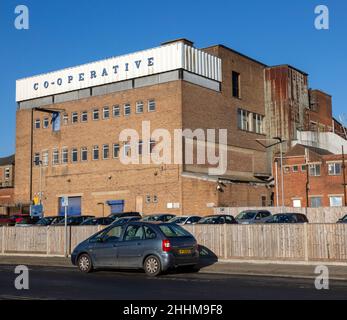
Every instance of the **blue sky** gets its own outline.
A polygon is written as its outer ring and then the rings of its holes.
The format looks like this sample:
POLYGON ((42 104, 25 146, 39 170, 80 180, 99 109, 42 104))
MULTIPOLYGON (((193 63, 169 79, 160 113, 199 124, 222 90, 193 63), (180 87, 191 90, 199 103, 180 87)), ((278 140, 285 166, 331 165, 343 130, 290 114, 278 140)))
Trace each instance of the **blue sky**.
POLYGON ((21 78, 122 54, 157 46, 162 42, 176 38, 185 37, 195 42, 196 47, 203 47, 215 44, 223 44, 270 65, 288 63, 310 74, 310 87, 321 89, 333 95, 334 112, 336 116, 347 111, 345 97, 347 90, 346 72, 347 68, 347 1, 343 0, 237 0, 177 0, 173 1, 145 0, 97 0, 49 0, 0 0, 0 107, 2 111, 0 117, 0 157, 15 153, 15 117, 16 113, 15 92, 15 80, 21 78), (321 4, 328 5, 330 12, 330 30, 317 31, 314 27, 314 8, 321 4), (30 11, 30 30, 20 30, 14 28, 15 7, 21 4, 27 5, 30 11))

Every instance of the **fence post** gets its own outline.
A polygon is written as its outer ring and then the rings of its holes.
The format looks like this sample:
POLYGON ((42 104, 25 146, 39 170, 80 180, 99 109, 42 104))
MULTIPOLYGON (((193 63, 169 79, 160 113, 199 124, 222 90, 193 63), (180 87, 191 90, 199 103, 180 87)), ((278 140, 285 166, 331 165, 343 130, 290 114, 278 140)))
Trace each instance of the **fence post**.
POLYGON ((307 263, 309 260, 309 255, 308 238, 308 225, 306 222, 304 225, 304 258, 307 263))
POLYGON ((50 229, 48 225, 46 228, 46 255, 49 256, 50 254, 50 229))
POLYGON ((3 226, 2 229, 2 246, 1 251, 3 255, 5 252, 5 228, 7 227, 3 226))
POLYGON ((225 223, 223 229, 224 227, 224 259, 227 260, 228 258, 227 241, 228 240, 227 237, 227 226, 225 223))

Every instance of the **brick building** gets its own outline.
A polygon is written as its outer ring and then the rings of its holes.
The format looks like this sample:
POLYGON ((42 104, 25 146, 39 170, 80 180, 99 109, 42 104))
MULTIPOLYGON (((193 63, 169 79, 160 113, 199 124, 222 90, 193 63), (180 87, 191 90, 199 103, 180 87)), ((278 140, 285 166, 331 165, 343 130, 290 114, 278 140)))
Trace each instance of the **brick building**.
MULTIPOLYGON (((156 48, 17 81, 17 104, 16 158, 15 199, 17 203, 31 203, 35 195, 41 195, 46 215, 54 215, 61 212, 60 201, 61 196, 69 196, 70 213, 104 215, 117 210, 135 210, 145 213, 171 212, 177 214, 211 214, 215 206, 252 206, 271 205, 272 191, 268 184, 271 173, 271 158, 265 149, 256 143, 256 139, 266 137, 264 122, 265 112, 265 95, 264 72, 266 65, 226 47, 219 45, 199 50, 188 40, 183 39, 166 43, 156 48), (166 129, 173 137, 175 129, 202 129, 206 135, 207 129, 227 129, 227 166, 223 174, 209 174, 208 170, 211 166, 197 162, 178 164, 124 164, 119 160, 120 154, 129 154, 129 143, 120 140, 119 136, 123 129, 134 129, 142 135, 143 121, 150 121, 151 133, 156 129, 166 129)), ((140 137, 139 150, 147 148, 154 153, 160 141, 140 137)), ((180 151, 185 156, 186 139, 180 151)), ((198 139, 193 137, 189 140, 194 146, 198 139)))
MULTIPOLYGON (((346 174, 346 168, 344 175, 343 154, 333 154, 327 150, 301 145, 298 144, 286 153, 284 157, 284 184, 285 206, 292 207, 321 207, 342 206, 346 206, 345 193, 346 188, 345 184, 346 174)), ((282 192, 280 183, 279 182, 278 192, 280 198, 282 192)), ((276 175, 279 176, 279 171, 276 175)))
POLYGON ((0 158, 0 215, 4 215, 9 214, 12 210, 10 209, 14 207, 14 180, 15 172, 14 174, 15 163, 15 159, 14 155, 4 158, 0 158))

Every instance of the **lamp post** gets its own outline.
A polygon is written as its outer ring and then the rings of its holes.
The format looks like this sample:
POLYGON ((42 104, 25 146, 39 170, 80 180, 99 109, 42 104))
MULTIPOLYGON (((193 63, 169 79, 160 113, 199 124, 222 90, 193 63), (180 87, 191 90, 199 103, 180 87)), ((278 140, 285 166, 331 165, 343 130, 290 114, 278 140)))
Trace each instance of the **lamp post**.
MULTIPOLYGON (((279 137, 274 137, 270 139, 256 139, 257 142, 261 145, 267 149, 271 148, 277 145, 280 145, 280 155, 281 183, 281 201, 282 211, 284 211, 285 200, 284 191, 284 182, 283 163, 283 145, 286 141, 279 137), (272 143, 268 145, 260 141, 268 141, 270 140, 277 140, 277 142, 276 143, 272 143)), ((277 173, 277 163, 276 165, 276 180, 277 200, 277 206, 278 204, 278 192, 277 173)))
POLYGON ((281 175, 281 187, 282 205, 282 210, 284 207, 285 200, 284 197, 284 181, 283 164, 283 144, 285 141, 281 139, 283 138, 277 137, 272 138, 279 141, 276 143, 280 145, 280 157, 281 175))

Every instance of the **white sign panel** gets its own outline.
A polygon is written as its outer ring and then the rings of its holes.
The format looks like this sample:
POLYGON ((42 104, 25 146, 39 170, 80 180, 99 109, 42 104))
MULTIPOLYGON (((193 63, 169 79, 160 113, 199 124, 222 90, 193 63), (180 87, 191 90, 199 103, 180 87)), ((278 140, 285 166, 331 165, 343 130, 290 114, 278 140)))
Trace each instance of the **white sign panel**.
POLYGON ((41 75, 19 80, 16 83, 16 101, 18 102, 61 93, 117 82, 179 69, 185 69, 189 71, 206 77, 221 82, 221 60, 209 54, 186 45, 182 42, 178 42, 172 44, 127 55, 112 58, 96 62, 41 75))
POLYGON ((61 206, 64 207, 68 207, 69 205, 69 198, 65 196, 61 198, 61 206))

